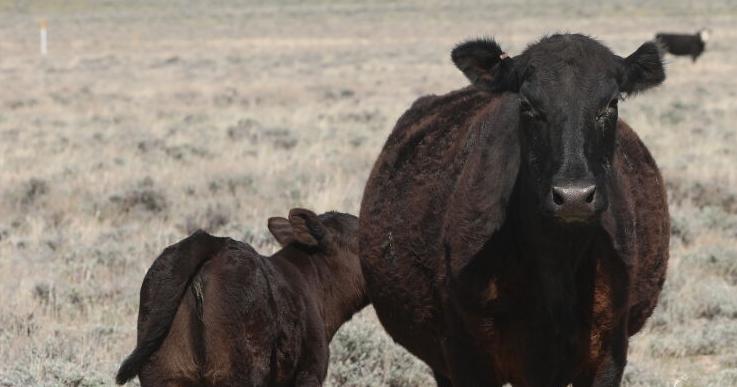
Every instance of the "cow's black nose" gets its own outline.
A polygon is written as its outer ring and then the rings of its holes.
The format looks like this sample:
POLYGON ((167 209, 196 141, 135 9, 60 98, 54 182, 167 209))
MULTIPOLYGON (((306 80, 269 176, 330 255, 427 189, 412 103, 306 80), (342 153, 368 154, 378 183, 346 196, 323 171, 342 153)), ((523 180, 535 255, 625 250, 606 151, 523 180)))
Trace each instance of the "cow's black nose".
POLYGON ((568 184, 566 185, 557 185, 552 187, 549 198, 549 207, 556 217, 560 218, 566 221, 581 221, 586 220, 594 214, 596 209, 597 193, 597 188, 595 184, 568 184))
POLYGON ((588 186, 557 186, 552 188, 552 193, 555 204, 562 206, 568 203, 573 204, 592 203, 596 192, 596 185, 590 185, 588 186))

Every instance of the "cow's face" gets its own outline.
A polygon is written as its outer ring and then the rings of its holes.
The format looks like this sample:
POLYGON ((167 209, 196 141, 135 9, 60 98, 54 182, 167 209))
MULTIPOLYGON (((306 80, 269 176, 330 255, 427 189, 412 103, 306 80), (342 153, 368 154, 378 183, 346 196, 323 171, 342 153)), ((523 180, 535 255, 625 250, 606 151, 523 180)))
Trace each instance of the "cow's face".
POLYGON ((705 28, 699 31, 698 34, 700 38, 703 43, 706 43, 709 39, 711 32, 710 30, 705 28))
POLYGON ((654 43, 646 43, 628 58, 621 58, 593 39, 580 35, 565 34, 547 37, 529 47, 520 55, 509 59, 494 42, 487 40, 470 42, 459 45, 453 52, 453 60, 475 85, 495 91, 508 91, 517 93, 520 119, 520 135, 526 187, 534 192, 542 212, 564 222, 590 222, 607 207, 608 197, 605 183, 614 152, 619 101, 622 95, 635 93, 656 85, 664 80, 664 72, 660 56, 654 43))

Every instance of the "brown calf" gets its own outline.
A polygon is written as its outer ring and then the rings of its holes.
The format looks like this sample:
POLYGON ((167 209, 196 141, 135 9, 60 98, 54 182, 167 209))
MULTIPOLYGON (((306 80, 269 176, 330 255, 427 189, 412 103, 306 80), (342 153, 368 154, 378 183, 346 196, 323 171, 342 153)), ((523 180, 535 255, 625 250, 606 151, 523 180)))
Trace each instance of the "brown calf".
POLYGON ((357 217, 332 211, 318 216, 306 209, 292 209, 288 218, 269 218, 268 227, 283 248, 270 257, 261 256, 249 245, 227 238, 219 238, 200 231, 164 250, 148 271, 141 287, 137 347, 121 365, 116 378, 120 385, 138 375, 143 386, 320 386, 326 377, 329 354, 328 344, 339 327, 368 303, 357 253, 357 217))

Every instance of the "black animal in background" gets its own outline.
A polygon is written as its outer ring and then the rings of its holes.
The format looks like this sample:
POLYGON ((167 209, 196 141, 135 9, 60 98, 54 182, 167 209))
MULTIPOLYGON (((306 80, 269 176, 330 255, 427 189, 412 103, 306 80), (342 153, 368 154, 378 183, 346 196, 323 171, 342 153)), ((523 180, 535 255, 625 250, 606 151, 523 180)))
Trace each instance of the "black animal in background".
POLYGON ((704 52, 706 43, 709 39, 710 33, 710 29, 703 29, 694 34, 662 33, 656 33, 656 40, 663 48, 667 52, 676 56, 690 56, 694 63, 703 52, 704 52))

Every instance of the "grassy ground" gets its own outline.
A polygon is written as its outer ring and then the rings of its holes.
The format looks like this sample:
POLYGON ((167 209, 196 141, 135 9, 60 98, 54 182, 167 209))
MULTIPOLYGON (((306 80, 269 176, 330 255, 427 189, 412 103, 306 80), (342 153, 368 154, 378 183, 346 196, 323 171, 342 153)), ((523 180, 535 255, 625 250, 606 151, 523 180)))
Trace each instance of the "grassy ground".
MULTIPOLYGON (((737 9, 728 2, 672 2, 665 6, 649 1, 613 3, 566 2, 456 5, 380 2, 370 6, 343 2, 286 3, 266 6, 232 2, 54 1, 38 2, 0 0, 0 293, 0 386, 50 385, 79 386, 110 385, 118 363, 134 347, 138 289, 145 270, 160 250, 199 227, 250 242, 265 253, 276 247, 266 231, 265 220, 296 206, 357 212, 366 175, 395 120, 420 94, 447 92, 467 83, 449 61, 449 49, 462 38, 494 34, 511 54, 544 33, 558 31, 588 32, 625 56, 659 30, 689 31, 710 25, 715 39, 700 62, 669 59, 667 83, 656 91, 623 102, 620 115, 637 129, 658 160, 669 186, 673 224, 672 260, 661 304, 645 329, 631 341, 627 386, 737 386, 737 308, 737 127, 737 9), (49 19, 49 57, 39 58, 37 21, 49 19)), ((334 342, 329 385, 378 386, 425 386, 431 380, 424 366, 391 342, 369 308, 343 328, 334 342)))

